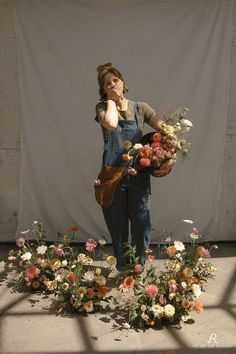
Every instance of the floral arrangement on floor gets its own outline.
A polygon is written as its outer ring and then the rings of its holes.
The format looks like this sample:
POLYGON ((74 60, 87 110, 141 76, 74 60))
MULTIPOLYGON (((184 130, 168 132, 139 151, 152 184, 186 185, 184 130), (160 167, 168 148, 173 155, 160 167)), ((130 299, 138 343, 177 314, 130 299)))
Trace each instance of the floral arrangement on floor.
MULTIPOLYGON (((126 255, 130 257, 131 262, 118 280, 118 294, 110 295, 109 279, 116 266, 116 258, 111 255, 103 255, 102 246, 106 243, 105 239, 96 241, 92 238, 88 239, 82 249, 74 248, 70 243, 79 228, 73 227, 68 229, 69 235, 60 235, 60 240, 49 245, 46 243, 42 223, 34 221, 30 230, 22 231, 16 242, 18 249, 9 251, 8 262, 8 269, 16 271, 15 288, 21 290, 28 289, 54 294, 59 303, 59 312, 66 309, 70 306, 79 312, 90 313, 101 308, 103 302, 110 303, 111 298, 119 304, 119 309, 123 308, 128 316, 127 329, 131 326, 142 328, 149 326, 157 326, 164 321, 172 322, 177 321, 181 323, 189 319, 191 310, 195 310, 199 314, 203 312, 203 306, 199 298, 209 279, 214 279, 216 269, 209 260, 212 249, 218 246, 213 244, 209 249, 197 242, 201 237, 200 233, 196 228, 192 228, 189 234, 189 241, 185 244, 180 241, 172 241, 170 236, 166 239, 163 247, 164 259, 164 269, 159 270, 154 265, 154 257, 148 249, 147 261, 143 267, 135 253, 135 248, 128 244, 126 255)), ((5 270, 5 262, 1 261, 0 266, 0 272, 5 270)), ((192 224, 192 220, 182 220, 188 224, 192 224)))
POLYGON ((87 313, 99 308, 101 301, 106 301, 107 294, 110 290, 106 285, 108 277, 113 270, 116 260, 114 256, 108 256, 102 260, 96 260, 95 251, 99 245, 102 246, 107 241, 103 240, 97 241, 91 238, 87 240, 83 252, 70 245, 70 241, 74 239, 75 232, 79 231, 77 227, 72 227, 68 229, 69 235, 63 235, 61 240, 50 245, 46 245, 42 223, 34 221, 31 229, 21 232, 21 236, 16 239, 17 251, 10 250, 8 258, 9 262, 8 268, 17 272, 17 278, 14 282, 14 288, 17 290, 24 289, 25 286, 33 290, 54 293, 58 298, 63 306, 67 303, 71 304, 78 311, 83 311, 87 313))
POLYGON ((137 168, 135 169, 149 168, 151 172, 154 170, 158 170, 161 166, 164 163, 169 159, 178 154, 184 157, 188 155, 191 144, 184 139, 183 135, 191 130, 192 124, 186 117, 186 115, 189 109, 185 107, 181 107, 164 115, 161 130, 158 132, 150 133, 145 135, 141 142, 134 145, 128 140, 125 142, 124 146, 127 152, 123 154, 123 159, 127 161, 132 161, 132 167, 137 168))
MULTIPOLYGON (((216 269, 208 259, 212 248, 217 248, 217 244, 208 249, 203 246, 196 243, 200 236, 199 230, 193 228, 189 236, 189 242, 185 245, 183 242, 177 241, 172 242, 168 237, 168 244, 164 246, 165 256, 169 258, 165 263, 165 270, 159 271, 153 266, 154 256, 149 254, 144 268, 135 256, 135 248, 128 246, 128 250, 126 254, 130 256, 133 261, 132 268, 124 279, 119 288, 122 295, 123 307, 128 313, 128 324, 140 328, 148 326, 157 326, 164 321, 172 322, 177 320, 180 324, 190 318, 190 312, 194 309, 199 314, 203 312, 203 306, 199 299, 202 291, 208 280, 214 278, 216 269)), ((192 223, 192 220, 183 220, 188 223, 192 223)))

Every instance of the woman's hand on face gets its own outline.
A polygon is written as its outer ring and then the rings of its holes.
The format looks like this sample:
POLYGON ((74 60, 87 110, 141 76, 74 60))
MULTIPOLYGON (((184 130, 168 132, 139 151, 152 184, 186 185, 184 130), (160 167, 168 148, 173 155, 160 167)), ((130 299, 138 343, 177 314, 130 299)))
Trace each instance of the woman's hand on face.
POLYGON ((116 85, 117 86, 107 88, 107 99, 110 100, 116 101, 123 96, 123 83, 121 80, 121 82, 116 85))

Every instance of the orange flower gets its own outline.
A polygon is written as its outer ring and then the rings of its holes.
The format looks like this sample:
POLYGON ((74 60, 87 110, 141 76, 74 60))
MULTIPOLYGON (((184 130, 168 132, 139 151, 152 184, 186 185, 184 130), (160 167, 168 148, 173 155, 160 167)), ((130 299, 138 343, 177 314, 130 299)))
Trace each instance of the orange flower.
POLYGON ((69 283, 73 283, 77 278, 76 274, 72 273, 74 272, 70 272, 66 275, 66 279, 69 283))
POLYGON ((144 322, 146 323, 145 324, 148 326, 154 326, 155 322, 152 320, 148 320, 144 322))
POLYGON ((68 232, 72 232, 72 233, 76 232, 80 231, 79 230, 78 226, 72 226, 68 228, 68 232))
POLYGON ((176 285, 176 280, 174 279, 170 279, 168 282, 168 286, 175 285, 176 285))
POLYGON ((123 282, 120 286, 120 289, 129 290, 133 288, 135 281, 132 276, 129 276, 125 278, 123 282))
POLYGON ((186 281, 189 286, 193 284, 199 284, 199 279, 193 276, 194 277, 188 278, 187 277, 186 281))
POLYGON ((203 305, 199 302, 194 302, 194 307, 195 309, 197 314, 201 314, 203 311, 203 305))
POLYGON ((198 246, 197 248, 196 246, 196 252, 199 257, 202 257, 205 253, 206 249, 202 246, 198 246))
POLYGON ((97 290, 97 294, 98 296, 103 298, 104 297, 106 296, 108 289, 104 287, 98 287, 97 290))
POLYGON ((95 293, 93 289, 91 288, 87 288, 86 296, 91 299, 91 297, 92 299, 95 293))
POLYGON ((193 276, 193 272, 192 268, 188 267, 185 267, 183 271, 183 273, 184 277, 189 278, 191 278, 193 276))
POLYGON ((175 254, 177 250, 176 250, 175 246, 169 246, 166 251, 169 256, 171 256, 175 254))
POLYGON ((34 280, 31 285, 32 287, 32 288, 36 289, 40 287, 40 284, 38 280, 34 280))
POLYGON ((185 277, 183 273, 184 272, 178 272, 177 275, 178 277, 180 282, 185 281, 185 277))
POLYGON ((122 157, 123 160, 128 161, 132 159, 132 157, 128 154, 123 154, 122 157))

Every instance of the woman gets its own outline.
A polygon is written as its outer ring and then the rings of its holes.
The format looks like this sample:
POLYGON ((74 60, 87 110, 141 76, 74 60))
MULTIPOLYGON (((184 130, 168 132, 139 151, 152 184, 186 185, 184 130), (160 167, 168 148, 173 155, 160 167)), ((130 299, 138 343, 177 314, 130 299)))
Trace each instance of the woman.
MULTIPOLYGON (((151 233, 150 212, 150 174, 147 169, 137 171, 130 166, 131 161, 125 161, 122 157, 125 151, 124 145, 126 141, 130 141, 134 144, 140 142, 143 135, 143 125, 146 123, 156 130, 162 131, 161 120, 150 106, 143 102, 136 103, 129 100, 123 95, 129 90, 121 73, 109 63, 97 67, 100 98, 101 102, 96 105, 96 119, 101 125, 103 133, 104 143, 104 147, 102 163, 102 169, 95 184, 95 190, 97 201, 101 204, 105 221, 113 242, 114 254, 117 259, 117 269, 120 269, 128 263, 128 259, 124 257, 124 247, 129 237, 129 222, 132 240, 132 244, 136 246, 136 253, 139 258, 139 263, 144 264, 149 246, 151 233)), ((156 171, 156 176, 163 176, 169 173, 176 160, 172 159, 162 165, 160 170, 156 171)))

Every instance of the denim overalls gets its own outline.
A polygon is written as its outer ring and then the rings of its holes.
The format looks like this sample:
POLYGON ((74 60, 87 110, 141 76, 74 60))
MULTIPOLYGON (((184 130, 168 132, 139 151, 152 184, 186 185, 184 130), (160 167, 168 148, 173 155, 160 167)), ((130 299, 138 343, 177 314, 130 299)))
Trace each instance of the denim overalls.
MULTIPOLYGON (((114 254, 117 259, 117 264, 118 268, 128 263, 128 259, 123 257, 124 251, 124 244, 128 242, 129 234, 129 220, 130 222, 130 229, 132 240, 132 246, 136 245, 136 252, 140 259, 140 263, 144 264, 146 257, 146 250, 149 246, 151 230, 150 217, 150 176, 149 172, 143 171, 139 171, 136 176, 126 174, 120 181, 116 191, 115 197, 111 206, 102 208, 106 224, 112 239, 114 250, 114 254)), ((119 120, 118 125, 115 131, 106 131, 104 138, 103 165, 118 167, 127 167, 133 162, 127 162, 122 159, 122 154, 125 153, 124 143, 127 139, 134 144, 139 142, 143 135, 141 120, 138 109, 138 104, 134 103, 135 120, 119 120)))

